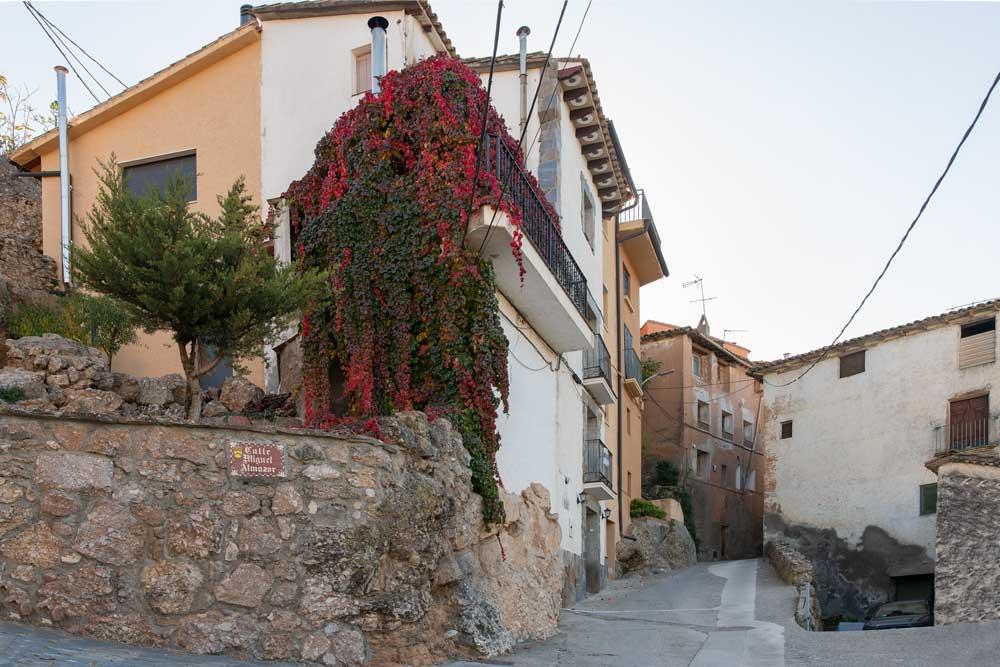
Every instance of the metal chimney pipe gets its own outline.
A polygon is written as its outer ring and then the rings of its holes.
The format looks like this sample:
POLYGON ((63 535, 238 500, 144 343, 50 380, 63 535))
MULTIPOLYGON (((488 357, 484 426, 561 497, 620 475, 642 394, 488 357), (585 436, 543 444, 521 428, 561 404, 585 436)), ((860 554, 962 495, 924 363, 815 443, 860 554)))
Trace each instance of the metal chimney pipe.
POLYGON ((519 61, 520 83, 520 133, 524 134, 527 117, 527 37, 530 33, 530 28, 527 26, 521 26, 516 33, 519 39, 519 61))
POLYGON ((250 4, 245 4, 240 6, 240 18, 239 25, 242 26, 252 22, 254 18, 252 11, 254 6, 250 4))
POLYGON ((387 19, 381 16, 376 16, 369 19, 368 26, 371 31, 371 67, 372 81, 371 90, 373 94, 377 94, 381 91, 380 79, 387 72, 386 33, 389 23, 387 19))
POLYGON ((67 108, 66 77, 68 70, 63 66, 56 66, 57 84, 57 118, 59 142, 60 172, 60 205, 61 227, 61 257, 63 282, 67 284, 71 282, 70 264, 71 218, 70 185, 68 151, 67 108))

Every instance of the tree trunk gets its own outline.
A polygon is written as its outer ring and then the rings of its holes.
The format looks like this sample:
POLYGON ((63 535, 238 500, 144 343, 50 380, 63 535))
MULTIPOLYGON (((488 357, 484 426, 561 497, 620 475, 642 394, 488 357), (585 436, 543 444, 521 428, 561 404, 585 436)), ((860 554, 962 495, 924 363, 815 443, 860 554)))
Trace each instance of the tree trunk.
POLYGON ((178 347, 187 383, 187 419, 194 421, 200 419, 202 406, 202 391, 200 383, 200 377, 196 370, 198 365, 198 345, 197 341, 192 342, 192 354, 188 353, 186 344, 178 341, 178 347))

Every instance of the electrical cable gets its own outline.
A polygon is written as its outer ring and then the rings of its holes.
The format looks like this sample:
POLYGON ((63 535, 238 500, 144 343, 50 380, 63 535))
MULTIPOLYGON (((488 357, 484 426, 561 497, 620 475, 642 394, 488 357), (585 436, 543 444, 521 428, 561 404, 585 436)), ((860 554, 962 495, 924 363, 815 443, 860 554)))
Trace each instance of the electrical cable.
MULTIPOLYGON (((564 0, 559 17, 533 98, 526 117, 529 119, 534 110, 546 70, 548 67, 565 12, 569 0, 564 0)), ((507 191, 514 169, 507 173, 491 219, 476 255, 481 255, 483 248, 489 237, 499 211, 500 203, 507 191)), ((515 155, 520 154, 528 124, 526 122, 520 134, 515 155)))
POLYGON ((109 70, 99 61, 71 38, 39 10, 32 5, 31 8, 50 26, 72 44, 87 57, 124 88, 128 87, 125 83, 109 70))
POLYGON ((464 245, 466 235, 471 222, 472 210, 482 163, 481 153, 486 133, 490 107, 491 93, 500 32, 501 16, 503 5, 503 0, 499 0, 498 4, 493 49, 490 63, 485 102, 480 134, 476 150, 476 167, 470 197, 470 201, 467 210, 467 219, 463 230, 462 245, 464 245))
POLYGON ((981 103, 975 116, 951 155, 944 169, 920 207, 915 217, 908 227, 871 287, 835 338, 809 366, 793 379, 784 383, 773 383, 765 381, 768 385, 776 387, 786 387, 800 380, 823 360, 840 339, 873 293, 884 276, 895 258, 900 251, 954 163, 961 149, 975 127, 986 107, 994 90, 1000 82, 1000 72, 998 72, 981 103))
POLYGON ((32 16, 42 29, 45 34, 60 53, 66 61, 68 65, 80 81, 83 86, 95 100, 99 105, 101 101, 80 75, 74 66, 72 62, 59 45, 44 24, 34 12, 30 4, 25 0, 24 5, 32 16))

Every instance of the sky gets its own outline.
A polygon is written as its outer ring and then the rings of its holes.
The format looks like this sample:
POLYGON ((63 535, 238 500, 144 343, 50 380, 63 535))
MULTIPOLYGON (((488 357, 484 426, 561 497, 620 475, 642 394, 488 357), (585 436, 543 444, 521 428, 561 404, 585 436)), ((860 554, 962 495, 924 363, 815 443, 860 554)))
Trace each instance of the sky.
MULTIPOLYGON (((944 167, 1000 67, 1000 2, 763 2, 595 0, 580 28, 587 0, 571 0, 553 54, 566 57, 578 27, 581 33, 573 54, 590 58, 605 112, 614 121, 636 182, 647 192, 671 276, 641 289, 641 318, 694 326, 701 314, 697 289, 682 284, 702 277, 712 332, 752 348, 751 359, 765 360, 821 347, 832 340, 876 277, 944 167)), ((852 337, 1000 295, 1000 94, 998 90, 947 178, 881 284, 845 336, 852 337)), ((158 2, 35 2, 37 8, 129 85, 236 27, 240 1, 173 0, 158 2)), ((40 107, 55 97, 53 67, 62 60, 20 2, 0 2, 1 74, 34 90, 40 107)), ((493 1, 431 0, 460 56, 490 55, 496 6, 493 1)), ((502 23, 500 52, 517 52, 516 27, 530 25, 529 50, 546 50, 562 3, 555 0, 506 0, 502 23)), ((94 102, 72 76, 69 85, 70 110, 80 114, 94 102)))

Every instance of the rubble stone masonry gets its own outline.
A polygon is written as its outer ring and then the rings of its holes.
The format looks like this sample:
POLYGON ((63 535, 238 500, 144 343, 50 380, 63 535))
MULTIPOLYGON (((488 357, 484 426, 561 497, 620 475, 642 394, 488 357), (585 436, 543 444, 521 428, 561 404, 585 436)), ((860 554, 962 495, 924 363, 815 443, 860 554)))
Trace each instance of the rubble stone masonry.
POLYGON ((195 652, 340 665, 428 665, 449 657, 491 655, 508 650, 515 642, 552 635, 558 619, 561 587, 560 532, 545 489, 538 485, 506 498, 507 525, 488 531, 483 528, 479 498, 471 490, 468 456, 458 433, 443 418, 430 422, 419 412, 379 420, 380 438, 287 429, 215 427, 109 415, 38 414, 0 404, 0 614, 6 620, 49 626, 93 637, 195 652), (254 465, 239 464, 249 444, 254 465))
POLYGON ((49 290, 55 287, 57 278, 55 261, 42 254, 42 232, 40 186, 36 179, 13 176, 16 170, 7 160, 5 156, 0 155, 0 282, 6 281, 12 287, 19 290, 49 290))

